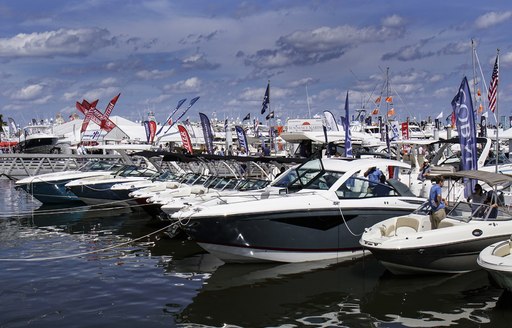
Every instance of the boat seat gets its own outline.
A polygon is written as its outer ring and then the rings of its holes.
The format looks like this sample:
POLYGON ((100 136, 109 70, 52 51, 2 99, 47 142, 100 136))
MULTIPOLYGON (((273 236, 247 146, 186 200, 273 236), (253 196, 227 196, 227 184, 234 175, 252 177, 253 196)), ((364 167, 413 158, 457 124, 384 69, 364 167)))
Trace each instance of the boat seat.
POLYGON ((396 236, 398 229, 403 227, 415 229, 416 233, 419 229, 420 222, 416 219, 408 217, 400 217, 396 219, 396 223, 395 234, 396 236))
POLYGON ((440 228, 451 227, 455 225, 451 222, 444 220, 443 220, 439 223, 438 228, 438 229, 440 228))
POLYGON ((379 227, 381 234, 381 236, 386 237, 388 237, 394 234, 395 232, 395 226, 392 224, 388 226, 384 225, 382 225, 379 227))
POLYGON ((510 255, 511 247, 512 247, 511 243, 512 243, 511 241, 507 241, 509 242, 499 247, 494 250, 493 255, 500 257, 504 257, 510 255))
POLYGON ((192 186, 190 192, 193 194, 204 194, 206 192, 206 188, 203 186, 192 186))

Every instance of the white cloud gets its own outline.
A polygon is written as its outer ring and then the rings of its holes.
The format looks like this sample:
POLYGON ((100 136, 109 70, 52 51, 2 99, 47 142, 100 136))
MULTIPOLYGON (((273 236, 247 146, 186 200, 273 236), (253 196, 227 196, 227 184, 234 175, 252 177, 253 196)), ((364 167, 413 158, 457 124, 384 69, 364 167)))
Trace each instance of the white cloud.
POLYGON ((178 92, 195 92, 199 91, 202 83, 200 79, 196 77, 193 77, 186 80, 179 81, 173 84, 165 85, 164 88, 165 91, 178 92))
POLYGON ((434 91, 434 96, 438 98, 444 98, 455 95, 456 88, 452 87, 443 87, 445 88, 441 88, 434 91))
POLYGON ((144 80, 153 80, 166 78, 171 76, 174 74, 174 70, 161 70, 156 69, 152 70, 141 70, 137 72, 135 74, 137 78, 144 80))
MULTIPOLYGON (((108 87, 106 88, 99 88, 91 90, 84 94, 83 99, 85 99, 89 101, 93 101, 97 99, 99 99, 98 109, 102 107, 101 103, 106 108, 107 105, 111 99, 119 93, 119 89, 115 87, 108 87)), ((120 98, 121 99, 122 97, 122 93, 120 98)))
POLYGON ((307 30, 298 30, 280 37, 276 42, 277 49, 263 49, 258 51, 254 54, 245 57, 245 64, 259 68, 274 68, 292 65, 310 65, 325 62, 339 58, 344 55, 347 50, 354 48, 366 43, 380 43, 400 38, 404 35, 405 31, 401 17, 394 15, 384 20, 385 25, 379 26, 368 26, 361 28, 347 24, 333 27, 323 26, 307 30))
MULTIPOLYGON (((500 54, 500 59, 499 57, 500 65, 504 65, 511 66, 512 64, 512 52, 506 52, 508 53, 504 53, 500 54)), ((492 64, 490 65, 494 65, 495 57, 492 58, 492 64)))
POLYGON ((298 80, 292 81, 289 83, 289 87, 294 88, 300 87, 308 85, 311 85, 319 81, 310 77, 306 77, 308 78, 303 78, 298 80))
POLYGON ((62 95, 62 99, 66 101, 77 100, 78 100, 78 92, 74 91, 72 92, 66 92, 62 95))
POLYGON ((404 25, 404 19, 401 17, 395 14, 387 17, 383 19, 382 24, 383 26, 394 27, 399 27, 403 25, 404 25))
POLYGON ((476 22, 475 23, 477 28, 482 28, 482 29, 491 27, 492 26, 499 24, 511 18, 512 16, 512 11, 506 11, 502 12, 489 12, 477 18, 476 22))
POLYGON ((48 95, 34 100, 33 103, 36 104, 40 105, 48 103, 53 97, 52 95, 48 95))
POLYGON ((100 83, 101 86, 109 86, 113 85, 117 83, 117 79, 112 77, 107 78, 103 79, 100 83))
POLYGON ((208 61, 204 53, 197 53, 183 59, 182 61, 182 65, 184 68, 209 69, 214 69, 219 67, 221 65, 217 64, 213 64, 208 61))
POLYGON ((19 90, 14 92, 10 97, 11 99, 18 100, 33 100, 40 96, 42 93, 44 88, 42 85, 38 84, 34 84, 25 87, 19 90))
POLYGON ((0 38, 0 57, 37 57, 66 56, 87 55, 100 49, 113 44, 115 39, 111 38, 108 31, 104 29, 94 28, 86 28, 84 29, 60 29, 55 31, 37 32, 27 34, 21 33, 11 38, 0 38))
MULTIPOLYGON (((266 86, 262 88, 253 88, 245 89, 238 95, 238 99, 242 101, 256 101, 261 103, 265 94, 266 86)), ((274 99, 282 99, 289 96, 294 95, 292 90, 274 87, 273 88, 271 84, 270 91, 270 102, 272 103, 274 99)))

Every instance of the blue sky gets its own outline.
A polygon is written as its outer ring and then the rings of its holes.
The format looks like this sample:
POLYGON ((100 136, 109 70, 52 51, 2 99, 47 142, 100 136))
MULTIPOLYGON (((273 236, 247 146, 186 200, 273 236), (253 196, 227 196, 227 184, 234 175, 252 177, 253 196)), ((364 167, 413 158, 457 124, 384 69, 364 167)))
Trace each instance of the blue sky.
POLYGON ((482 99, 486 96, 484 84, 488 85, 497 49, 500 49, 499 115, 510 115, 512 80, 508 77, 512 64, 512 7, 509 1, 429 1, 409 0, 307 1, 293 0, 263 1, 67 0, 19 0, 0 2, 0 74, 2 85, 0 92, 0 113, 23 125, 33 118, 50 118, 60 113, 66 118, 76 111, 75 101, 99 99, 98 109, 104 110, 111 98, 121 93, 113 114, 136 120, 147 117, 147 111, 154 111, 157 120, 163 121, 181 98, 202 97, 185 116, 198 121, 198 111, 219 118, 242 118, 248 113, 258 118, 267 81, 270 80, 270 106, 281 119, 309 116, 328 110, 341 116, 348 89, 351 113, 356 108, 374 109, 374 101, 382 91, 385 74, 389 67, 389 86, 398 119, 436 117, 442 110, 446 117, 451 110, 451 102, 463 77, 468 76, 473 87, 474 74, 471 45, 474 39, 484 81, 477 66, 477 88, 482 89, 482 99))

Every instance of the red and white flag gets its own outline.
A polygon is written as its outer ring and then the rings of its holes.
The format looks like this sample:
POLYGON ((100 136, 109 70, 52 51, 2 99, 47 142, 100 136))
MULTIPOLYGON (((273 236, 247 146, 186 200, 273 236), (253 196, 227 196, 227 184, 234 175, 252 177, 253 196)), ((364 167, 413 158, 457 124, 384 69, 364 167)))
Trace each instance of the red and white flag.
POLYGON ((488 95, 489 105, 489 110, 494 113, 496 109, 497 99, 498 86, 499 76, 499 57, 497 54, 496 58, 491 78, 488 95))
POLYGON ((192 154, 193 152, 191 140, 187 130, 184 125, 179 124, 178 127, 182 141, 183 147, 185 149, 190 153, 188 154, 192 154))

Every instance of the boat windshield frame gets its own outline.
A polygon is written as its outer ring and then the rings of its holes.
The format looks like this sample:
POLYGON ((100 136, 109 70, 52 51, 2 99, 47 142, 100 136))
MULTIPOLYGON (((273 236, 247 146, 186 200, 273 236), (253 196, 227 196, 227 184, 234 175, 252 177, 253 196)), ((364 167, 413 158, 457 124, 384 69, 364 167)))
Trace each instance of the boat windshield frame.
POLYGON ((473 220, 478 221, 508 221, 512 220, 512 215, 506 208, 501 206, 495 207, 491 206, 488 204, 477 203, 462 201, 458 201, 448 212, 446 217, 451 219, 465 222, 469 222, 473 220))
POLYGON ((101 161, 103 160, 98 161, 92 160, 94 161, 89 161, 87 162, 83 165, 78 168, 78 171, 84 172, 95 171, 117 171, 120 169, 126 167, 122 164, 118 163, 112 163, 105 161, 101 161))
POLYGON ((297 167, 286 172, 277 178, 277 180, 272 183, 273 186, 278 187, 286 188, 287 192, 294 192, 298 191, 302 189, 307 189, 311 185, 321 176, 325 173, 325 171, 321 157, 316 156, 303 163, 297 167))

